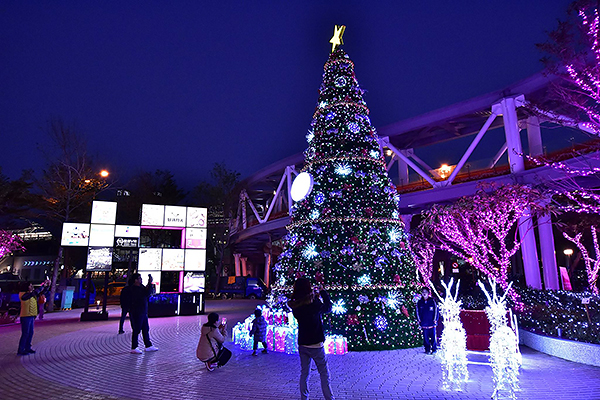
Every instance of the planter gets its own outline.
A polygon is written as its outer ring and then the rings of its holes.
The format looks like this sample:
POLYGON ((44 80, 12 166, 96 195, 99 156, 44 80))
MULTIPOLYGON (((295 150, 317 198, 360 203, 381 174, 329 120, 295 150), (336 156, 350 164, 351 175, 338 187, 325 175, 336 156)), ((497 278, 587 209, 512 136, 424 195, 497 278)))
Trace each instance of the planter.
POLYGON ((600 367, 600 345, 580 342, 536 334, 522 329, 519 330, 520 343, 526 346, 543 353, 571 361, 600 367))

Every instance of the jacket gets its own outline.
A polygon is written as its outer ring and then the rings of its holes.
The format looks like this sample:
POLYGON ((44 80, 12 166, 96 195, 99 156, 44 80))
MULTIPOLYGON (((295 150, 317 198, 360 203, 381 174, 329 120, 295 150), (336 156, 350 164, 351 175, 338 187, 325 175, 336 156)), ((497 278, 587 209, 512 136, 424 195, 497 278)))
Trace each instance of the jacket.
POLYGON ((417 318, 422 328, 433 328, 437 325, 438 317, 438 310, 437 305, 433 298, 429 297, 426 301, 421 298, 417 303, 416 312, 417 310, 417 318))
POLYGON ((249 333, 254 336, 254 340, 260 342, 264 342, 266 338, 267 328, 267 323, 264 317, 262 315, 258 318, 255 318, 252 323, 252 327, 249 333))
POLYGON ((38 304, 37 299, 39 295, 45 293, 46 289, 42 286, 30 292, 20 292, 19 297, 21 304, 20 317, 34 317, 38 315, 38 304))
POLYGON ((321 314, 331 312, 332 304, 328 293, 324 289, 321 293, 322 301, 311 293, 301 300, 292 300, 288 301, 288 305, 292 310, 294 316, 298 322, 298 345, 312 345, 326 341, 325 339, 321 317, 321 314))
POLYGON ((148 300, 150 296, 154 293, 154 284, 148 284, 147 286, 139 285, 141 286, 132 285, 129 290, 130 306, 129 310, 131 315, 147 315, 148 311, 148 300))
POLYGON ((203 325, 201 329, 201 333, 196 352, 197 358, 201 361, 205 362, 215 360, 220 348, 225 341, 225 337, 218 328, 211 326, 203 325))
POLYGON ((127 312, 130 308, 131 302, 131 297, 130 293, 131 289, 131 286, 127 285, 126 286, 122 288, 120 295, 120 305, 123 310, 127 310, 127 312))

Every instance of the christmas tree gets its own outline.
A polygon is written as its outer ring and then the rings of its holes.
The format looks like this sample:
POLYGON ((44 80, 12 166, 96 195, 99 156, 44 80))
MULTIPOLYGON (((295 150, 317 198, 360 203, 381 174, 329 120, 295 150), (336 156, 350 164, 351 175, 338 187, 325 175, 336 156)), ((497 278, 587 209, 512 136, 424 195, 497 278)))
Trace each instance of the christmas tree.
POLYGON ((291 210, 291 221, 285 241, 285 248, 275 267, 277 275, 274 291, 280 294, 290 294, 296 277, 304 276, 328 290, 334 303, 333 312, 326 316, 324 322, 330 334, 345 335, 351 350, 385 349, 413 347, 420 344, 420 331, 415 321, 413 296, 418 290, 414 263, 410 256, 404 225, 398 213, 398 194, 388 175, 376 134, 368 116, 369 112, 354 73, 354 64, 343 50, 335 48, 341 41, 342 28, 336 27, 332 52, 326 64, 317 106, 307 138, 309 145, 305 153, 305 166, 292 185, 292 196, 295 201, 291 210))

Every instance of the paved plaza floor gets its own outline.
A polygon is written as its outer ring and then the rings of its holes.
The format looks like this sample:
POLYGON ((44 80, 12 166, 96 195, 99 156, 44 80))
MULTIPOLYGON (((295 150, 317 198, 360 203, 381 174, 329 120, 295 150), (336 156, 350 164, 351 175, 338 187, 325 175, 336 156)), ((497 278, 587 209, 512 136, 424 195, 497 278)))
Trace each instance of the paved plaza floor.
MULTIPOLYGON (((205 316, 188 316, 150 319, 151 339, 160 350, 154 353, 130 354, 131 329, 122 335, 117 335, 119 310, 112 307, 109 321, 78 323, 80 310, 52 313, 36 323, 33 344, 38 353, 20 358, 16 353, 20 330, 19 324, 0 327, 0 399, 147 399, 151 400, 166 399, 298 399, 299 356, 272 352, 255 357, 229 343, 234 355, 227 366, 209 373, 195 356, 201 323, 205 322, 205 316)), ((485 355, 469 354, 469 381, 462 392, 442 390, 440 359, 426 355, 419 349, 370 352, 354 352, 341 356, 328 356, 335 399, 489 399, 492 392, 492 372, 485 355)), ((565 361, 522 347, 523 365, 520 378, 521 390, 517 395, 517 399, 572 399, 583 400, 600 399, 600 368, 565 361)), ((228 318, 230 326, 248 316, 258 302, 249 300, 215 301, 207 302, 207 311, 215 311, 228 318)), ((313 371, 310 379, 311 399, 322 399, 317 372, 313 371)))

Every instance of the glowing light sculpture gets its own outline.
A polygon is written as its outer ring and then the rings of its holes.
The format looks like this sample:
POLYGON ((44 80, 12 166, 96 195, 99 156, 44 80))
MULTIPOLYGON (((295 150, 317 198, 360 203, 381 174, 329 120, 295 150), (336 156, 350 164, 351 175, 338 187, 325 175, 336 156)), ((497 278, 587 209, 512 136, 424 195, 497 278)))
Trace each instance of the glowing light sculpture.
POLYGON ((496 283, 493 279, 488 278, 492 291, 491 295, 480 280, 478 284, 484 293, 488 301, 488 306, 485 311, 490 323, 490 330, 491 334, 490 343, 490 359, 492 366, 495 387, 492 395, 492 399, 497 400, 502 391, 512 400, 516 400, 516 393, 519 389, 519 371, 522 363, 522 359, 518 344, 518 340, 516 318, 510 312, 510 317, 512 328, 508 326, 506 299, 507 293, 502 296, 499 296, 496 289, 496 283))
POLYGON ((442 333, 439 353, 441 357, 441 361, 443 376, 443 388, 446 390, 456 390, 460 391, 464 390, 464 383, 468 381, 469 377, 467 366, 466 332, 460 319, 460 314, 462 301, 458 300, 459 285, 461 281, 457 281, 456 287, 454 296, 452 293, 453 277, 448 284, 441 282, 445 289, 446 293, 444 298, 442 298, 431 283, 429 284, 440 301, 440 309, 443 319, 444 325, 444 329, 442 333))

